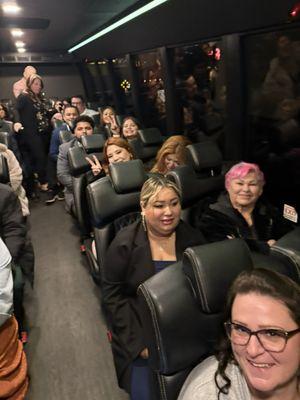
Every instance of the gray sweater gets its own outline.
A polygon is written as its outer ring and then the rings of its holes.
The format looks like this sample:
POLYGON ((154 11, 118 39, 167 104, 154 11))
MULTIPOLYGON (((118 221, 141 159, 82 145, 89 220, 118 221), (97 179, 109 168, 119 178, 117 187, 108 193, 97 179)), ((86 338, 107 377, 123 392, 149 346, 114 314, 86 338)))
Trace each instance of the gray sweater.
MULTIPOLYGON (((178 400, 218 400, 218 389, 214 380, 214 375, 217 369, 218 363, 215 357, 209 357, 193 369, 185 382, 178 398, 178 400)), ((243 376, 242 375, 238 366, 234 364, 229 364, 226 369, 226 373, 231 381, 231 384, 228 395, 220 394, 220 400, 251 400, 249 389, 243 376)), ((222 383, 222 378, 218 378, 218 382, 222 383)))

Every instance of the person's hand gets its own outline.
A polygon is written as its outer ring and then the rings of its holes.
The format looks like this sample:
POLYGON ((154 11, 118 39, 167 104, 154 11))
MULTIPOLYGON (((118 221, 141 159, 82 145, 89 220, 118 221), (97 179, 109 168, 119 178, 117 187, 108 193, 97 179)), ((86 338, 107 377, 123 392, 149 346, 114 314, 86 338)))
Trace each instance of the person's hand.
POLYGON ((18 133, 22 128, 23 130, 23 127, 21 123, 18 122, 14 124, 14 131, 18 133))
POLYGON ((93 156, 93 160, 88 157, 85 158, 88 162, 90 165, 94 176, 96 176, 100 174, 103 169, 101 164, 100 162, 94 154, 93 156))
POLYGON ((276 240, 272 239, 268 240, 267 242, 270 247, 276 244, 276 240))
POLYGON ((140 357, 144 359, 148 359, 149 357, 149 352, 147 348, 145 348, 145 350, 144 348, 140 354, 140 357))
POLYGON ((109 117, 110 123, 110 130, 114 133, 119 133, 120 129, 120 128, 117 123, 116 120, 115 116, 113 115, 109 117))

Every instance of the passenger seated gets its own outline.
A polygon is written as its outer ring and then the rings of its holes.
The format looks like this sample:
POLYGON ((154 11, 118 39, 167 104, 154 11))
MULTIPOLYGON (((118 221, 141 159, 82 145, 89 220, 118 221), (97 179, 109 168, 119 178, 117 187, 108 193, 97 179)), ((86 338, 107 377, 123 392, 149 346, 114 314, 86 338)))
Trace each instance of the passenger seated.
POLYGON ((262 172, 256 164, 242 162, 233 166, 227 173, 225 177, 225 185, 227 192, 220 195, 216 203, 211 204, 196 223, 196 224, 210 242, 234 238, 241 238, 245 239, 251 250, 257 251, 265 254, 269 254, 270 246, 274 245, 278 239, 289 231, 293 229, 292 225, 281 216, 276 208, 275 208, 259 198, 263 194, 264 176, 262 172))
POLYGON ((22 170, 20 165, 17 159, 12 151, 7 148, 4 144, 0 143, 0 153, 6 158, 9 172, 10 185, 13 190, 18 197, 21 205, 22 211, 23 216, 26 217, 30 214, 29 209, 29 203, 26 194, 25 190, 22 185, 23 177, 22 170))
POLYGON ((247 400, 256 399, 273 400, 277 399, 292 400, 300 399, 300 382, 299 378, 300 356, 300 289, 298 285, 287 277, 270 270, 256 269, 240 273, 229 291, 224 322, 224 333, 215 357, 209 357, 201 363, 191 372, 184 385, 177 400, 227 400, 247 400))
POLYGON ((11 256, 0 236, 0 399, 25 399, 29 384, 27 372, 27 363, 22 344, 18 339, 18 325, 16 320, 13 315, 13 283, 11 265, 11 256))
POLYGON ((49 189, 47 195, 46 204, 50 204, 54 203, 56 199, 63 200, 64 198, 61 187, 58 185, 57 178, 57 160, 59 152, 60 140, 60 135, 59 137, 61 131, 68 131, 72 132, 73 130, 75 120, 79 115, 77 108, 73 106, 66 106, 63 110, 63 119, 64 123, 60 126, 53 130, 51 138, 49 153, 48 166, 48 175, 49 189))
POLYGON ((104 266, 103 289, 103 300, 104 308, 107 313, 109 325, 112 330, 112 348, 119 385, 130 393, 132 399, 137 400, 149 399, 150 390, 147 361, 148 353, 142 333, 142 311, 139 307, 137 295, 137 287, 149 278, 182 258, 183 251, 188 247, 204 243, 203 235, 180 220, 181 207, 180 202, 181 194, 177 186, 165 177, 156 176, 148 179, 142 187, 140 198, 142 220, 134 223, 122 229, 117 235, 108 249, 104 266))
POLYGON ((110 136, 120 137, 121 128, 120 127, 117 123, 116 118, 116 113, 115 111, 112 107, 108 106, 101 111, 101 119, 100 123, 103 129, 104 127, 110 136))
POLYGON ((79 113, 81 116, 84 115, 91 117, 99 113, 97 111, 90 109, 87 108, 86 105, 84 98, 82 95, 76 95, 71 97, 71 104, 72 106, 77 108, 79 113))
POLYGON ((21 157, 15 133, 13 131, 13 122, 9 120, 8 121, 9 115, 9 113, 7 107, 2 103, 0 103, 0 132, 7 132, 9 136, 9 149, 13 151, 19 162, 21 162, 21 157))
MULTIPOLYGON (((117 137, 112 137, 107 139, 104 145, 103 152, 103 161, 104 159, 103 166, 94 154, 93 157, 94 158, 86 157, 86 159, 90 164, 92 173, 97 179, 104 176, 108 173, 108 164, 129 161, 135 158, 131 147, 129 143, 125 139, 117 137)), ((87 179, 89 183, 95 180, 88 175, 87 179)))
POLYGON ((11 188, 8 185, 0 184, 0 236, 9 250, 13 260, 15 277, 14 282, 14 303, 15 313, 19 326, 19 330, 20 336, 24 342, 27 341, 27 335, 24 323, 23 298, 24 282, 23 276, 27 277, 28 281, 33 285, 34 279, 34 252, 27 230, 26 222, 24 217, 22 214, 21 206, 18 198, 11 188))
POLYGON ((166 140, 158 152, 156 158, 155 164, 150 172, 153 173, 158 173, 164 175, 170 171, 178 166, 186 163, 187 157, 187 153, 186 146, 192 143, 185 136, 181 135, 172 136, 166 140))
POLYGON ((124 138, 127 139, 127 140, 136 138, 138 135, 138 131, 141 127, 139 123, 134 117, 129 116, 124 118, 121 129, 121 133, 124 138))
POLYGON ((72 181, 72 177, 69 164, 68 157, 68 152, 71 147, 77 146, 81 147, 80 138, 83 136, 88 135, 92 135, 94 127, 94 122, 90 116, 83 115, 76 118, 74 122, 74 138, 70 141, 61 145, 60 144, 58 157, 57 162, 57 177, 59 181, 65 188, 65 197, 66 211, 75 214, 72 181))

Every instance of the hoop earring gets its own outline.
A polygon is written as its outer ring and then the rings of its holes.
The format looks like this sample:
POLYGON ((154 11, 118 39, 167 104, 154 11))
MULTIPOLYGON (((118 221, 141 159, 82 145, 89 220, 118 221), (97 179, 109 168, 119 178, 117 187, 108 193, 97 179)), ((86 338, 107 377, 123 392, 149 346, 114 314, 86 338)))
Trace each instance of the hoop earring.
POLYGON ((144 213, 145 212, 141 212, 142 224, 143 228, 145 232, 147 231, 147 227, 144 213))

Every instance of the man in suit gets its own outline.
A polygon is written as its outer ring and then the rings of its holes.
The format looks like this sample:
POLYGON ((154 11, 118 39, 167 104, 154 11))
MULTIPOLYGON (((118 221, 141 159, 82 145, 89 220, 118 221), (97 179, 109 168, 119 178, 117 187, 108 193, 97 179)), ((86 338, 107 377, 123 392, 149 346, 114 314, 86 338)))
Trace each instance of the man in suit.
POLYGON ((74 204, 74 200, 72 182, 72 177, 69 164, 68 157, 68 153, 69 149, 75 146, 81 146, 80 138, 83 136, 93 135, 94 123, 91 117, 84 115, 77 117, 74 123, 74 138, 70 141, 59 146, 59 152, 57 162, 57 177, 60 182, 65 188, 65 200, 66 208, 67 212, 71 213, 75 216, 74 204))

